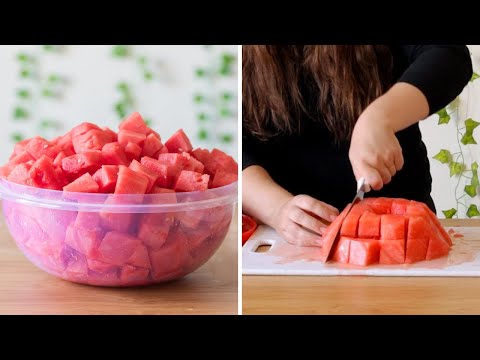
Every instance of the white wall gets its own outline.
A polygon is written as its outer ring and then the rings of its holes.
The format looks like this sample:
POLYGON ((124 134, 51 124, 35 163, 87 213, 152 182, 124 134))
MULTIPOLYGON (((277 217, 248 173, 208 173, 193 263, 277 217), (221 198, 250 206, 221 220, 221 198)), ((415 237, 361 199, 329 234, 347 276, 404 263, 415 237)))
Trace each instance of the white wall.
MULTIPOLYGON (((19 129, 28 137, 38 134, 39 121, 44 118, 51 118, 61 120, 64 129, 58 132, 62 133, 76 124, 86 121, 108 125, 115 129, 119 123, 112 106, 120 96, 114 87, 120 80, 126 80, 132 84, 137 102, 137 109, 145 117, 154 118, 153 127, 166 139, 181 126, 192 138, 192 142, 197 145, 222 147, 236 157, 236 143, 225 147, 219 143, 203 144, 196 139, 198 124, 196 117, 198 110, 192 99, 195 91, 203 89, 209 85, 194 76, 194 71, 198 66, 205 67, 222 51, 228 51, 237 55, 237 45, 215 46, 212 51, 206 51, 203 45, 189 46, 135 46, 134 51, 138 54, 146 55, 156 62, 153 66, 159 79, 146 83, 135 59, 120 59, 112 58, 111 53, 112 46, 103 45, 83 46, 66 46, 63 54, 47 53, 39 46, 1 45, 0 50, 0 164, 7 160, 12 148, 11 133, 19 129), (33 112, 32 119, 24 123, 12 121, 12 112, 18 100, 15 94, 16 90, 21 87, 31 88, 40 91, 40 87, 18 76, 20 66, 15 56, 20 52, 35 54, 42 77, 54 72, 68 78, 68 84, 65 88, 64 98, 60 101, 39 97, 29 105, 33 112)), ((233 93, 236 112, 237 74, 235 70, 235 75, 217 84, 219 88, 227 89, 233 93)), ((225 126, 236 131, 237 127, 236 122, 228 121, 225 126)), ((50 133, 55 136, 56 130, 50 133)))

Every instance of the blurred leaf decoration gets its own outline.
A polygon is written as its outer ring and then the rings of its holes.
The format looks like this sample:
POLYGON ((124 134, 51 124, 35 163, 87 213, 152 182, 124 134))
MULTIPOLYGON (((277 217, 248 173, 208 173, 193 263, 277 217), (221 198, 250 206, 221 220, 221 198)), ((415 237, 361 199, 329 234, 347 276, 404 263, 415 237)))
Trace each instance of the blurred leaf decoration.
POLYGON ((35 112, 34 105, 43 99, 51 101, 57 101, 61 99, 68 85, 67 78, 59 74, 53 73, 48 74, 41 71, 39 64, 43 57, 55 54, 60 54, 64 53, 66 49, 66 45, 40 45, 38 51, 26 52, 20 52, 16 54, 16 59, 18 67, 18 76, 20 85, 15 91, 15 97, 16 101, 12 110, 12 120, 17 123, 16 128, 10 135, 10 140, 13 144, 26 138, 24 131, 26 124, 31 123, 31 127, 35 128, 35 132, 43 136, 47 136, 52 129, 57 130, 62 129, 62 124, 57 119, 51 118, 34 121, 33 116, 35 112))
MULTIPOLYGON (((480 122, 470 118, 463 120, 458 118, 456 122, 457 152, 452 152, 447 149, 442 149, 432 158, 443 164, 447 165, 449 169, 450 177, 458 178, 455 193, 456 207, 448 210, 441 210, 447 219, 458 218, 459 210, 460 206, 466 209, 466 215, 470 218, 480 216, 479 210, 475 204, 468 205, 465 203, 468 198, 472 199, 480 194, 479 188, 478 165, 476 161, 469 164, 466 163, 464 153, 468 146, 477 144, 475 137, 475 130, 480 124, 480 122), (464 180, 464 185, 463 189, 459 186, 464 180)), ((458 111, 459 97, 450 104, 436 113, 439 117, 438 122, 439 125, 444 125, 449 123, 454 112, 458 111)), ((480 78, 478 74, 474 72, 470 81, 471 83, 480 78)))
POLYGON ((204 66, 198 67, 194 70, 194 74, 201 86, 202 90, 193 94, 193 101, 197 108, 197 121, 199 122, 198 139, 202 141, 219 141, 225 144, 230 144, 235 140, 233 131, 225 131, 219 123, 226 121, 233 121, 237 124, 236 97, 232 92, 223 87, 225 79, 236 77, 237 58, 235 54, 228 52, 215 53, 213 45, 203 45, 203 49, 207 52, 206 58, 210 60, 204 66))

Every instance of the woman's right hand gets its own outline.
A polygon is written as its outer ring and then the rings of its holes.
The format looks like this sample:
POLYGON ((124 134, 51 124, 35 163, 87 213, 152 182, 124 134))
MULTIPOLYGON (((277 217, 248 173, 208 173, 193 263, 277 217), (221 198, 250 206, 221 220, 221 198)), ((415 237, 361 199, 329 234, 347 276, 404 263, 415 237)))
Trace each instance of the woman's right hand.
POLYGON ((289 243, 299 246, 322 246, 322 235, 327 225, 337 217, 339 213, 336 208, 307 195, 298 195, 292 197, 282 205, 274 215, 271 222, 276 231, 289 243))

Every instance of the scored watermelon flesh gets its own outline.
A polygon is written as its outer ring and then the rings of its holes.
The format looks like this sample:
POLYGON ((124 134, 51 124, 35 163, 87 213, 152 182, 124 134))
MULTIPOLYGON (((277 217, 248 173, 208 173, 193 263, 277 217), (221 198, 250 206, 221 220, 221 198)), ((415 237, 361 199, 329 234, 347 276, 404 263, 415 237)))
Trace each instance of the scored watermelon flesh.
POLYGON ((341 263, 346 263, 364 266, 377 263, 384 264, 411 264, 419 261, 430 260, 448 255, 450 248, 451 239, 436 217, 425 204, 404 199, 368 198, 356 204, 344 220, 343 217, 348 205, 323 234, 322 255, 318 258, 325 263, 326 255, 335 240, 334 235, 341 222, 341 232, 337 235, 338 241, 332 252, 332 260, 341 263))
POLYGON ((191 143, 189 139, 183 130, 184 129, 180 129, 174 133, 165 143, 165 145, 170 153, 180 153, 187 152, 187 153, 193 150, 192 144, 191 143))

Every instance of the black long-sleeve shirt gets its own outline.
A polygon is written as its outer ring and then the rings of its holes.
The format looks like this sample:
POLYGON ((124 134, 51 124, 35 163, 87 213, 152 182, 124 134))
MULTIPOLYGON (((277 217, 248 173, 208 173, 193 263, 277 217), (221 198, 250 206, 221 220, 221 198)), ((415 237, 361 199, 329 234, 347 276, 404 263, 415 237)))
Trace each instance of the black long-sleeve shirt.
MULTIPOLYGON (((302 132, 294 135, 281 135, 266 141, 260 141, 243 128, 243 169, 253 165, 262 166, 277 183, 295 195, 300 194, 307 194, 332 205, 341 210, 351 201, 356 190, 356 182, 348 155, 350 144, 346 142, 336 146, 333 137, 321 119, 312 120, 307 115, 300 119, 302 123, 302 132)), ((405 45, 403 46, 390 46, 393 60, 393 75, 397 82, 404 82, 414 85, 426 96, 431 114, 435 113, 457 97, 472 76, 472 65, 468 47, 461 45, 405 45)), ((367 196, 401 197, 424 202, 433 210, 436 210, 430 195, 432 181, 426 147, 423 143, 419 125, 415 124, 397 133, 397 137, 402 147, 404 159, 404 166, 382 190, 369 192, 367 196)), ((316 94, 305 88, 304 98, 309 99, 316 98, 316 94)))

